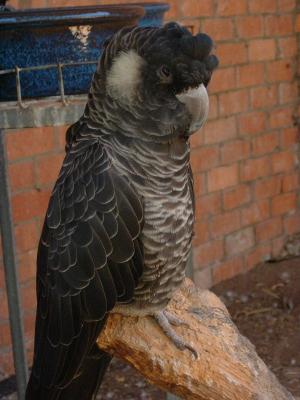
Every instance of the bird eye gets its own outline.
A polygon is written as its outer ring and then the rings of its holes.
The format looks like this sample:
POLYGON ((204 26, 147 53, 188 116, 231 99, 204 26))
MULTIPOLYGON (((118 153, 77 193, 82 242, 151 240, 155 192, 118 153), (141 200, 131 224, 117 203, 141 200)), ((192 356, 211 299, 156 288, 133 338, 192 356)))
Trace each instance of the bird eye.
POLYGON ((167 66, 163 65, 160 70, 160 73, 162 77, 169 78, 171 74, 170 70, 167 66))

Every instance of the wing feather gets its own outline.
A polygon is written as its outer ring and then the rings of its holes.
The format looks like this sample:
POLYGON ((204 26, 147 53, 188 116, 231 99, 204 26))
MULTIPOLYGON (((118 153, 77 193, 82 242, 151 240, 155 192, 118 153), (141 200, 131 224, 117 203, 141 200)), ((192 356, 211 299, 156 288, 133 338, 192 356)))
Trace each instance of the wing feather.
POLYGON ((34 384, 41 387, 40 392, 45 400, 56 399, 57 390, 61 390, 80 374, 85 358, 92 348, 109 311, 119 302, 127 302, 131 300, 139 278, 143 271, 143 252, 139 237, 142 228, 143 218, 142 203, 128 181, 123 177, 118 176, 111 166, 103 146, 94 138, 89 141, 85 139, 70 147, 51 197, 39 246, 37 262, 38 266, 37 283, 38 308, 36 322, 35 353, 32 373, 34 384))

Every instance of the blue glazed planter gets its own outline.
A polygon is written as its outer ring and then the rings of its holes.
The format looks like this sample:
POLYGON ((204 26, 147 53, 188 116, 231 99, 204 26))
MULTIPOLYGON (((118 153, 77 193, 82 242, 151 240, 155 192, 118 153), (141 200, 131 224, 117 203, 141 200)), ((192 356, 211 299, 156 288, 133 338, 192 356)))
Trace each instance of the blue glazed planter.
MULTIPOLYGON (((0 69, 4 70, 19 67, 28 67, 51 64, 90 61, 98 59, 103 42, 116 31, 124 26, 135 25, 144 13, 143 8, 135 6, 86 6, 88 7, 39 9, 0 13, 0 69)), ((51 96, 59 94, 58 68, 34 71, 21 71, 20 78, 23 98, 51 96)), ((95 69, 95 64, 63 67, 63 74, 65 94, 75 94, 87 92, 89 87, 92 75, 95 69)), ((15 74, 0 75, 0 101, 16 100, 16 83, 15 74)))
POLYGON ((162 26, 164 17, 164 14, 168 11, 170 7, 169 4, 165 3, 132 3, 131 5, 141 6, 145 8, 145 13, 144 17, 141 18, 138 25, 146 27, 147 26, 158 27, 162 26))
MULTIPOLYGON (((124 6, 119 5, 55 8, 49 9, 37 9, 0 13, 0 70, 12 69, 16 66, 23 68, 49 64, 66 63, 73 63, 98 60, 104 41, 123 26, 134 25, 138 23, 142 26, 160 26, 163 20, 163 16, 169 7, 166 3, 136 3, 124 6)), ((20 78, 22 98, 35 98, 60 95, 58 69, 52 68, 46 70, 20 71, 20 78)), ((89 87, 96 64, 76 65, 62 67, 65 94, 78 94, 88 92, 89 87)), ((15 73, 0 76, 0 101, 16 100, 16 82, 15 73)))

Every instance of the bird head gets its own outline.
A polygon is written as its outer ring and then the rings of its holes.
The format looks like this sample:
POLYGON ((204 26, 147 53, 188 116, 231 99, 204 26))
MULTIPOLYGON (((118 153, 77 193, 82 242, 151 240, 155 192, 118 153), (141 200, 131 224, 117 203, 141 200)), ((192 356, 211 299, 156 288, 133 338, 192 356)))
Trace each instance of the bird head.
POLYGON ((208 35, 201 33, 194 36, 185 28, 176 23, 172 22, 161 28, 124 28, 116 34, 106 43, 103 54, 99 63, 93 91, 105 87, 105 94, 121 107, 126 109, 144 107, 150 116, 152 111, 157 119, 157 113, 159 109, 163 120, 163 110, 166 110, 167 119, 171 110, 176 111, 178 117, 189 121, 189 133, 193 132, 199 128, 207 117, 208 109, 208 98, 206 88, 211 78, 213 70, 218 66, 218 59, 212 52, 214 43, 208 35), (102 84, 97 86, 97 75, 98 81, 102 84))

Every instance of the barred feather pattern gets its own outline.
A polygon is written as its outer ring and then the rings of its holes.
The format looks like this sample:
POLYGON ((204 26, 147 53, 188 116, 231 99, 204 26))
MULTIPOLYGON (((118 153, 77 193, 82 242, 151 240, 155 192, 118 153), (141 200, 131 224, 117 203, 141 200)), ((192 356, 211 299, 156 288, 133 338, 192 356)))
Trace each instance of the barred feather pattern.
POLYGON ((90 93, 88 106, 85 113, 88 127, 92 130, 101 126, 100 140, 105 147, 114 169, 122 176, 126 176, 142 199, 144 211, 144 224, 141 237, 144 249, 144 272, 134 292, 134 296, 130 306, 131 310, 135 308, 142 314, 150 314, 156 310, 164 308, 184 278, 186 264, 191 245, 194 218, 192 174, 189 163, 190 152, 189 143, 181 137, 188 129, 190 122, 190 116, 183 104, 175 100, 166 102, 148 93, 138 93, 134 104, 122 104, 109 96, 105 88, 105 77, 103 71, 117 54, 119 48, 126 48, 126 41, 131 42, 130 47, 138 48, 140 35, 143 32, 143 45, 151 46, 151 40, 155 42, 160 32, 156 29, 149 29, 146 33, 137 28, 128 34, 117 36, 106 50, 106 54, 99 66, 90 93), (144 40, 146 34, 149 40, 144 40))

